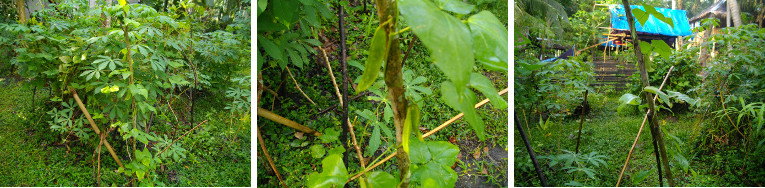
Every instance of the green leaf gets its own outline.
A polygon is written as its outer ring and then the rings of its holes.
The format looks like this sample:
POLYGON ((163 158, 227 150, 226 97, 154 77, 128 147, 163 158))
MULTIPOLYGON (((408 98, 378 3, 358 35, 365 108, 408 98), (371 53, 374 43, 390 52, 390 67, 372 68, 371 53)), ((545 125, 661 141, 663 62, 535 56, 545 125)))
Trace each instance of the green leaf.
POLYGON ((398 185, 399 181, 398 179, 394 177, 390 174, 384 171, 375 171, 368 174, 368 178, 366 179, 368 186, 368 188, 384 188, 395 187, 398 185))
POLYGON ((378 126, 374 126, 374 128, 370 138, 369 139, 369 144, 370 145, 366 146, 366 156, 370 156, 374 154, 374 152, 378 150, 381 143, 381 139, 380 126, 384 126, 382 125, 376 125, 378 126))
POLYGON ((646 170, 638 172, 630 176, 632 179, 633 184, 636 185, 644 180, 655 171, 653 170, 646 170))
POLYGON ((519 65, 529 71, 534 71, 538 70, 548 64, 546 63, 531 64, 523 62, 518 62, 519 65))
POLYGON ((473 50, 477 61, 482 63, 489 70, 501 71, 508 72, 508 44, 507 31, 500 21, 492 14, 487 11, 482 11, 468 18, 468 23, 470 27, 473 41, 473 50))
POLYGON ((265 50, 267 54, 277 60, 283 61, 286 59, 283 55, 283 49, 277 47, 277 45, 271 41, 264 37, 260 36, 258 36, 258 41, 257 41, 265 50))
POLYGON ((470 82, 470 86, 476 89, 482 93, 489 98, 491 102, 496 109, 507 109, 507 102, 500 96, 490 80, 483 75, 479 73, 472 73, 470 82))
POLYGON ((671 108, 672 104, 670 100, 669 102, 669 98, 668 95, 661 91, 657 88, 652 86, 648 86, 644 88, 644 91, 658 95, 662 102, 669 105, 671 108))
POLYGON ((279 1, 271 1, 272 5, 271 8, 273 8, 274 17, 290 29, 292 24, 296 23, 299 17, 294 11, 299 10, 300 6, 298 0, 281 0, 279 1))
POLYGON ((139 181, 142 181, 146 173, 147 172, 143 171, 139 170, 140 171, 135 171, 136 174, 139 181))
POLYGON ((662 40, 653 40, 652 39, 651 44, 655 50, 656 53, 665 58, 669 59, 671 54, 672 54, 673 49, 662 40))
POLYGON ((470 77, 474 62, 474 56, 472 50, 466 50, 463 48, 473 46, 473 42, 468 27, 455 17, 439 10, 432 2, 425 0, 400 0, 398 7, 401 14, 405 17, 408 24, 416 35, 420 38, 423 44, 428 48, 435 63, 454 84, 457 92, 461 93, 465 90, 470 77))
POLYGON ((619 104, 620 104, 617 109, 617 113, 618 113, 627 105, 638 105, 641 103, 641 99, 637 96, 629 93, 626 93, 619 98, 619 104))
POLYGON ((457 160, 457 156, 459 153, 459 147, 444 141, 432 141, 424 142, 414 138, 411 142, 410 164, 410 171, 412 171, 412 180, 420 180, 424 186, 426 178, 432 178, 440 185, 435 187, 453 187, 457 179, 457 174, 451 167, 457 160))
POLYGON ((433 2, 435 2, 438 7, 438 8, 455 13, 464 15, 468 14, 473 11, 474 6, 463 2, 460 0, 436 0, 433 2))
POLYGON ((325 129, 324 134, 320 136, 319 135, 319 139, 323 142, 321 143, 329 143, 338 140, 338 138, 340 134, 335 128, 330 128, 332 127, 325 129))
POLYGON ((650 15, 651 14, 645 13, 647 12, 638 8, 634 8, 633 10, 632 8, 632 12, 636 19, 640 24, 642 26, 644 26, 650 15))
POLYGON ((466 89, 461 92, 457 91, 455 86, 451 82, 447 81, 442 83, 441 87, 441 91, 442 99, 447 105, 463 113, 464 115, 464 119, 467 120, 473 130, 474 130, 481 141, 485 139, 484 126, 484 122, 476 112, 474 106, 476 103, 476 97, 474 93, 470 90, 466 89))
POLYGON ((369 56, 365 64, 365 68, 360 81, 357 87, 356 94, 367 89, 375 82, 378 76, 384 60, 387 56, 387 36, 383 27, 379 26, 376 30, 374 35, 372 41, 369 52, 369 56))
POLYGON ((310 188, 318 188, 343 187, 349 178, 347 170, 342 160, 342 155, 332 154, 322 160, 322 164, 323 170, 321 173, 314 172, 309 175, 308 180, 306 186, 310 188))
MULTIPOLYGON (((416 103, 410 103, 407 109, 407 111, 406 118, 404 122, 404 126, 402 134, 402 144, 403 148, 406 153, 409 153, 409 142, 411 134, 411 130, 413 129, 418 130, 420 118, 420 110, 416 103)), ((423 138, 415 138, 420 140, 423 138)))
POLYGON ((644 41, 639 41, 640 49, 642 54, 644 54, 644 56, 650 55, 652 53, 653 47, 651 44, 644 41))
POLYGON ((317 144, 310 147, 311 154, 313 158, 319 158, 323 157, 326 151, 322 145, 317 144))

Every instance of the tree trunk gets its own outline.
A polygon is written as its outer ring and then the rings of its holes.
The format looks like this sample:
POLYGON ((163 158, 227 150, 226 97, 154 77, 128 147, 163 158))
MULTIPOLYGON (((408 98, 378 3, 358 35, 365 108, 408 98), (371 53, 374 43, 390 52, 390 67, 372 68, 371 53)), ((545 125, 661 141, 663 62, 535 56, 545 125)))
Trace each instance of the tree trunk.
MULTIPOLYGON (((676 42, 676 50, 680 50, 683 46, 683 40, 682 36, 678 36, 676 42)), ((682 0, 675 0, 677 5, 676 9, 681 10, 682 10, 682 0)), ((673 9, 675 9, 674 7, 673 9)))
POLYGON ((19 21, 21 24, 26 25, 26 19, 25 4, 24 0, 16 0, 17 16, 18 14, 19 21))
POLYGON ((727 0, 727 6, 729 7, 731 16, 733 21, 734 27, 737 27, 742 25, 742 21, 740 15, 741 15, 739 5, 737 1, 738 0, 727 0))
MULTIPOLYGON (((649 110, 649 120, 651 132, 653 137, 653 141, 657 143, 658 150, 656 154, 661 156, 661 160, 656 162, 659 167, 658 171, 661 173, 661 167, 663 165, 669 186, 675 186, 672 174, 669 166, 665 147, 655 111, 655 106, 652 94, 648 92, 645 92, 644 101, 648 102, 649 110)), ((645 63, 642 54, 638 37, 636 31, 634 20, 628 0, 622 0, 624 6, 627 19, 630 28, 633 46, 638 63, 643 88, 650 86, 648 79, 645 63)), ((659 182, 661 186, 663 182, 659 182)))
MULTIPOLYGON (((396 35, 391 38, 386 37, 389 43, 387 58, 384 73, 384 78, 388 92, 388 97, 392 107, 394 118, 394 124, 396 135, 396 145, 399 173, 399 178, 402 182, 399 187, 409 187, 409 179, 407 178, 409 171, 409 161, 408 154, 404 152, 401 142, 403 137, 408 135, 402 135, 403 127, 406 117, 407 101, 405 98, 402 76, 402 69, 401 54, 399 44, 399 40, 396 35)), ((397 32, 398 10, 396 0, 378 0, 376 2, 378 9, 379 23, 384 23, 391 17, 390 23, 384 26, 386 35, 397 32)))

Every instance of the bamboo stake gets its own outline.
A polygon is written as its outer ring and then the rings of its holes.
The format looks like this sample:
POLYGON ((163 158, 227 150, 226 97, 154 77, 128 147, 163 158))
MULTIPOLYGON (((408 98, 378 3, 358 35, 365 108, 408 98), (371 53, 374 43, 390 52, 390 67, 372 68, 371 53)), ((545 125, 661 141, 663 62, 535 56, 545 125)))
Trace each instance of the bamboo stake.
POLYGON ((333 85, 334 86, 336 95, 337 95, 341 106, 343 103, 343 99, 338 88, 338 86, 336 82, 336 78, 335 78, 329 61, 325 51, 320 45, 319 47, 320 49, 325 58, 325 63, 326 61, 328 72, 329 70, 329 75, 331 76, 331 80, 333 85))
POLYGON ((296 81, 291 73, 290 69, 288 68, 290 67, 286 67, 288 73, 290 77, 293 81, 295 83, 296 87, 305 98, 309 100, 308 101, 314 105, 316 105, 312 99, 305 94, 296 81))
POLYGON ((585 112, 584 114, 585 109, 585 105, 587 102, 587 97, 589 90, 584 90, 586 91, 584 95, 584 100, 582 104, 582 109, 580 112, 581 118, 580 122, 579 131, 576 144, 575 153, 578 154, 581 135, 583 124, 585 117, 585 112))
MULTIPOLYGON (((91 126, 91 127, 97 135, 101 135, 101 132, 88 112, 75 90, 70 88, 70 92, 72 93, 75 100, 81 110, 86 117, 91 126)), ((104 140, 104 144, 107 148, 107 149, 116 162, 120 167, 124 167, 119 158, 114 151, 112 147, 107 140, 104 140)))
MULTIPOLYGON (((464 114, 460 113, 442 124, 436 128, 422 135, 423 139, 428 137, 429 136, 442 129, 446 126, 450 124, 464 116, 464 114)), ((390 155, 379 162, 363 170, 362 172, 358 173, 351 178, 345 183, 347 183, 359 177, 369 171, 389 160, 398 154, 395 152, 390 155)), ((477 108, 489 102, 488 98, 480 102, 475 105, 474 108, 477 108)), ((506 88, 499 92, 498 91, 499 95, 503 95, 507 93, 508 89, 509 88, 506 88)))
POLYGON ((190 132, 194 130, 201 125, 207 122, 209 120, 206 120, 200 123, 196 126, 190 130, 186 132, 182 135, 174 140, 171 144, 167 146, 160 152, 155 155, 156 156, 158 156, 164 152, 168 149, 175 143, 186 135, 190 132))
POLYGON ((277 176, 277 177, 281 184, 284 188, 287 188, 286 184, 284 183, 280 174, 278 170, 276 169, 274 164, 265 146, 265 143, 261 135, 258 127, 256 127, 258 141, 260 144, 261 148, 265 155, 267 160, 277 176))
POLYGON ((514 114, 514 118, 516 127, 519 131, 522 138, 524 142, 524 144, 528 152, 533 163, 538 176, 540 179, 541 185, 545 187, 548 186, 545 179, 537 160, 537 159, 533 150, 531 147, 529 142, 526 136, 526 134, 523 128, 520 124, 518 120, 517 114, 514 114))
MULTIPOLYGON (((642 122, 637 135, 632 145, 622 169, 620 173, 619 177, 617 181, 616 187, 618 187, 625 171, 630 159, 632 153, 638 141, 646 121, 647 121, 648 117, 648 113, 650 113, 650 109, 644 117, 643 122, 642 122)), ((665 84, 674 67, 675 66, 671 66, 668 72, 659 88, 659 90, 661 90, 665 84)), ((657 100, 658 96, 659 95, 655 95, 653 101, 657 100)))
POLYGON ((323 134, 310 128, 304 126, 295 122, 285 118, 265 109, 258 107, 257 114, 257 115, 276 122, 298 130, 307 133, 312 134, 315 136, 320 136, 323 134))
MULTIPOLYGON (((652 94, 646 91, 643 98, 648 104, 649 110, 654 111, 649 113, 649 121, 651 132, 655 145, 657 161, 658 171, 661 175, 662 168, 660 167, 664 165, 664 170, 667 176, 667 179, 669 186, 675 186, 674 179, 671 173, 671 169, 670 169, 666 150, 662 134, 655 113, 655 104, 652 99, 652 94)), ((646 69, 645 61, 642 54, 639 41, 639 37, 636 30, 634 18, 629 4, 628 0, 622 0, 623 7, 625 8, 625 14, 630 28, 630 32, 636 58, 638 62, 638 65, 643 88, 650 86, 646 69)), ((662 186, 663 182, 660 175, 659 185, 662 186)))

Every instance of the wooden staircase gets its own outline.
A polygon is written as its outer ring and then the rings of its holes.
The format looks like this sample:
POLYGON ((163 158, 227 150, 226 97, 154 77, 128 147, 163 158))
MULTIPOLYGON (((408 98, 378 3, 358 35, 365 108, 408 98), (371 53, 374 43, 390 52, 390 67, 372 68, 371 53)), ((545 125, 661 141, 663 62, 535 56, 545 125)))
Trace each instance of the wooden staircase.
POLYGON ((618 62, 614 57, 610 56, 606 56, 605 60, 601 57, 595 57, 593 61, 596 83, 591 84, 591 86, 596 87, 607 85, 612 85, 616 91, 621 91, 629 88, 625 85, 630 82, 629 78, 636 70, 637 72, 635 65, 630 63, 618 62))

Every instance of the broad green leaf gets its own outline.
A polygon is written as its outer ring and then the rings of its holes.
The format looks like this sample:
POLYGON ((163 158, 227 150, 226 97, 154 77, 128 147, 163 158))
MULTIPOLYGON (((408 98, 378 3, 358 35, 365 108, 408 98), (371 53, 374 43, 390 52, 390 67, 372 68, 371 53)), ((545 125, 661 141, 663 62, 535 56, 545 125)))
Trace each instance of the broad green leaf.
POLYGON ((412 172, 412 179, 421 181, 421 184, 425 184, 425 180, 429 178, 433 179, 438 183, 439 187, 454 187, 457 178, 457 174, 451 167, 457 160, 457 156, 459 153, 459 148, 451 143, 443 141, 432 141, 424 142, 414 138, 411 143, 410 163, 411 161, 410 169, 412 172))
POLYGON ((658 95, 662 102, 669 105, 671 108, 672 104, 670 100, 669 102, 669 98, 668 95, 661 91, 657 88, 652 86, 648 86, 644 88, 644 91, 658 95))
POLYGON ((671 54, 672 54, 673 49, 662 40, 652 40, 651 43, 652 47, 653 45, 654 52, 658 53, 661 56, 665 58, 669 59, 671 54))
POLYGON ((72 58, 68 56, 59 56, 59 60, 61 60, 64 64, 68 64, 72 58))
POLYGON ((257 0, 257 15, 255 16, 259 16, 262 12, 264 12, 267 7, 268 4, 268 0, 257 0))
POLYGON ((277 47, 277 45, 271 41, 264 37, 260 36, 258 36, 258 42, 265 50, 267 54, 277 60, 283 61, 286 59, 283 55, 283 49, 277 47))
POLYGON ((683 94, 679 92, 671 91, 667 90, 667 93, 670 98, 675 98, 681 101, 683 101, 687 103, 692 105, 696 102, 695 99, 693 99, 684 94, 683 94))
POLYGON ((636 185, 644 180, 655 171, 653 170, 645 170, 643 171, 637 172, 630 176, 632 179, 633 184, 635 184, 636 185))
MULTIPOLYGON (((139 181, 142 181, 146 173, 147 172, 143 171, 139 170, 140 171, 135 171, 136 174, 139 181)), ((120 0, 123 1, 125 0, 120 0)))
POLYGON ((402 16, 406 18, 406 21, 413 31, 421 40, 424 45, 428 48, 435 63, 454 84, 457 92, 461 93, 465 90, 470 77, 474 62, 474 56, 472 50, 466 50, 463 48, 473 46, 473 42, 468 27, 458 19, 438 9, 432 2, 425 0, 400 0, 398 7, 402 16))
POLYGON ((329 143, 338 140, 338 138, 340 134, 335 128, 330 128, 332 127, 325 129, 324 134, 320 136, 319 135, 319 139, 323 142, 321 143, 329 143))
POLYGON ((370 48, 369 52, 369 56, 365 64, 365 68, 360 81, 357 87, 356 94, 367 89, 375 82, 378 76, 384 60, 387 55, 387 36, 383 27, 381 26, 376 29, 370 48))
POLYGON ((296 0, 280 0, 278 1, 271 1, 272 5, 271 7, 274 14, 274 17, 282 23, 289 28, 291 28, 292 24, 296 23, 300 15, 295 13, 295 10, 299 10, 300 6, 299 2, 296 0))
POLYGON ((399 181, 398 179, 394 177, 390 174, 384 171, 375 171, 368 174, 367 184, 368 188, 384 188, 395 187, 398 185, 399 181))
POLYGON ((477 61, 483 63, 486 68, 490 70, 501 71, 507 72, 508 68, 508 46, 507 31, 498 19, 491 13, 487 11, 483 11, 468 18, 468 23, 470 27, 473 41, 473 50, 477 61))
POLYGON ((319 158, 323 157, 326 151, 322 145, 317 144, 310 147, 311 154, 313 158, 319 158))
POLYGON ((366 145, 366 151, 365 155, 368 156, 370 156, 374 154, 374 152, 378 150, 381 142, 381 137, 380 126, 385 126, 383 125, 375 125, 372 133, 369 139, 369 143, 367 147, 366 145))
POLYGON ((619 98, 619 105, 617 109, 617 113, 618 113, 627 105, 638 105, 641 103, 641 99, 637 96, 629 93, 626 93, 619 98))
POLYGON ((344 147, 340 146, 338 147, 336 147, 331 149, 326 153, 329 155, 331 155, 336 154, 341 155, 346 151, 344 147))
POLYGON ((500 96, 490 80, 483 75, 479 73, 472 73, 470 82, 470 86, 476 89, 482 93, 489 98, 491 102, 496 109, 507 109, 507 102, 500 96))
POLYGON ((638 8, 634 8, 633 10, 632 8, 632 12, 635 17, 635 19, 639 22, 641 26, 644 26, 646 22, 650 16, 647 12, 638 8))
POLYGON ((651 44, 644 41, 639 41, 640 48, 641 52, 645 56, 652 54, 653 48, 653 46, 651 44))
POLYGON ((464 119, 467 120, 473 130, 474 130, 481 141, 485 139, 484 126, 484 122, 476 112, 474 106, 476 103, 476 97, 474 93, 470 90, 466 89, 461 92, 457 91, 455 86, 451 82, 447 81, 442 83, 441 87, 441 91, 442 99, 447 105, 463 113, 464 115, 464 119))
POLYGON ((309 175, 308 180, 306 186, 310 188, 320 188, 343 187, 349 178, 347 170, 342 160, 342 155, 332 154, 322 160, 322 164, 323 170, 321 173, 314 172, 309 175))
POLYGON ((519 65, 524 68, 530 71, 534 71, 538 70, 548 64, 544 63, 532 64, 522 62, 518 62, 519 65))
POLYGON ((463 2, 460 0, 436 0, 433 2, 435 2, 438 7, 438 8, 455 13, 464 15, 468 14, 473 11, 474 6, 463 2))

